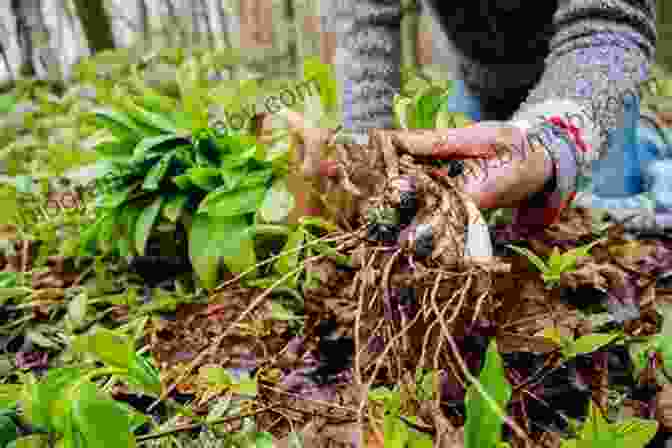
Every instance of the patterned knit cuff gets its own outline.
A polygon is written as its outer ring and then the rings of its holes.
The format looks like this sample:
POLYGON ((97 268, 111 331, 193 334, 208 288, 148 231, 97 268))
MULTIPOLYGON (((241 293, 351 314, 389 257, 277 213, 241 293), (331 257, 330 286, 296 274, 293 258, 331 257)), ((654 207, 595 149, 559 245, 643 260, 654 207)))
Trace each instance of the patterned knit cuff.
POLYGON ((580 142, 580 136, 571 135, 557 120, 555 116, 547 121, 527 131, 529 140, 531 145, 538 145, 544 148, 553 164, 553 174, 543 189, 519 207, 512 211, 512 222, 515 226, 528 231, 537 230, 555 223, 564 209, 570 205, 576 194, 578 187, 578 180, 576 150, 577 146, 576 139, 580 142))

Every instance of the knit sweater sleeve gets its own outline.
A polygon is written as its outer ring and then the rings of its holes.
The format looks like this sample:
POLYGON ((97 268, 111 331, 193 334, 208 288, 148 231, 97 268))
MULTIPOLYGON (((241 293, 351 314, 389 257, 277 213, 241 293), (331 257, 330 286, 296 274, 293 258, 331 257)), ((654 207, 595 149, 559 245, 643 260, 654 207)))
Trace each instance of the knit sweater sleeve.
MULTIPOLYGON (((524 125, 533 127, 542 120, 555 117, 576 128, 585 145, 568 144, 564 138, 550 138, 546 145, 555 163, 555 188, 538 202, 544 211, 543 223, 547 225, 556 219, 560 210, 570 202, 581 185, 590 185, 592 161, 606 158, 609 134, 622 126, 625 108, 632 107, 634 97, 638 95, 639 84, 646 79, 654 54, 656 40, 655 17, 655 0, 565 0, 560 2, 560 6, 554 18, 556 32, 550 43, 550 51, 542 77, 513 117, 524 125)), ((518 219, 533 224, 541 215, 534 212, 535 205, 533 201, 518 210, 518 218, 525 214, 533 219, 518 219)), ((615 177, 623 174, 614 172, 615 177)), ((612 147, 616 151, 622 148, 612 147)))
POLYGON ((343 94, 342 110, 344 123, 344 128, 361 137, 365 136, 370 128, 390 128, 394 127, 393 116, 393 96, 400 89, 401 17, 401 0, 331 0, 320 3, 322 10, 321 14, 328 32, 334 32, 336 37, 336 53, 334 63, 337 81, 343 94))

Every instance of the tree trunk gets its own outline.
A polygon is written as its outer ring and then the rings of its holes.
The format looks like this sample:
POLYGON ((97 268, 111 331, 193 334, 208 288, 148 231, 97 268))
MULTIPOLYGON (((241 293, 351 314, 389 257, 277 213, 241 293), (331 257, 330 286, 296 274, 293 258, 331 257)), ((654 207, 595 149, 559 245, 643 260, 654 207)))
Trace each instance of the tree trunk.
POLYGON ((91 53, 94 54, 107 49, 111 49, 115 48, 112 29, 108 15, 103 4, 103 0, 74 0, 75 6, 81 22, 91 53))

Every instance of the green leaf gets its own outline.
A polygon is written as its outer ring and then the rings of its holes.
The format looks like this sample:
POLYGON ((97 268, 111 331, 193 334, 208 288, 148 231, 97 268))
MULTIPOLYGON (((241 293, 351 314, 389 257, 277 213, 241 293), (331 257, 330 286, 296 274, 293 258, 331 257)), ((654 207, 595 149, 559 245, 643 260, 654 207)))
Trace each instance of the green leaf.
POLYGON ((11 287, 9 288, 0 288, 0 306, 12 298, 25 297, 33 291, 27 287, 11 287))
POLYGON ((155 199, 153 203, 144 209, 139 216, 136 223, 134 232, 135 234, 135 246, 138 254, 143 255, 145 254, 146 245, 152 229, 161 210, 165 197, 160 196, 155 199))
POLYGON ((174 134, 177 130, 176 124, 171 120, 163 115, 143 109, 135 104, 130 98, 126 97, 124 101, 124 106, 129 114, 137 121, 142 124, 166 133, 174 134))
POLYGON ((232 217, 256 212, 263 200, 266 193, 266 186, 262 186, 242 190, 238 190, 230 192, 215 191, 209 194, 204 198, 199 207, 198 213, 204 212, 211 216, 218 217, 232 217))
POLYGON ((21 402, 26 418, 31 424, 46 430, 58 431, 61 426, 58 421, 52 419, 52 407, 57 401, 62 399, 64 393, 68 385, 75 383, 81 377, 81 369, 76 367, 50 369, 46 375, 39 383, 31 382, 25 385, 22 395, 21 402))
POLYGON ((273 437, 271 433, 267 432, 257 432, 255 435, 255 448, 274 448, 273 441, 273 437))
POLYGON ((32 434, 25 436, 21 437, 12 442, 7 445, 7 448, 46 448, 50 446, 50 434, 32 434))
POLYGON ((133 152, 133 156, 134 160, 141 160, 146 156, 148 152, 166 143, 173 141, 184 142, 183 138, 174 134, 169 134, 167 135, 162 135, 144 138, 136 145, 133 152))
POLYGON ((268 189, 259 209, 259 213, 262 220, 269 223, 282 223, 286 221, 290 213, 295 208, 295 200, 293 195, 288 189, 284 179, 279 179, 268 189))
POLYGON ((102 361, 110 366, 125 369, 129 368, 135 356, 132 341, 126 336, 114 331, 100 327, 93 334, 81 335, 76 338, 73 343, 73 348, 77 351, 83 353, 90 353, 96 356, 102 361))
POLYGON ((645 448, 657 433, 659 424, 656 420, 648 420, 637 418, 630 418, 624 422, 608 424, 611 431, 623 437, 624 442, 624 446, 631 448, 645 448))
POLYGON ((250 397, 257 397, 257 381, 255 377, 251 377, 248 373, 244 372, 240 376, 240 377, 237 381, 237 392, 242 395, 250 397))
POLYGON ((411 118, 413 103, 413 99, 402 96, 399 94, 395 94, 393 102, 393 106, 395 117, 395 124, 397 128, 409 130, 411 124, 411 118))
POLYGON ((188 201, 189 197, 188 195, 183 193, 179 193, 171 199, 166 203, 163 209, 163 216, 170 221, 175 223, 180 217, 188 201))
POLYGON ((161 392, 161 383, 158 369, 152 365, 148 359, 134 352, 129 367, 129 382, 134 385, 139 387, 145 394, 158 397, 161 392))
MULTIPOLYGON (((501 440, 502 434, 502 420, 480 393, 473 383, 468 389, 465 400, 466 410, 466 419, 464 433, 465 448, 495 448, 501 440)), ((480 374, 479 379, 484 391, 491 397, 500 409, 505 409, 512 395, 512 389, 506 378, 502 359, 498 352, 496 342, 493 338, 489 345, 484 366, 480 374)))
POLYGON ((593 400, 589 400, 587 416, 586 420, 582 427, 579 435, 579 439, 584 442, 589 441, 593 442, 609 438, 611 442, 615 441, 613 436, 610 437, 609 425, 602 413, 593 400))
POLYGON ((525 248, 515 246, 511 245, 505 245, 509 248, 522 255, 526 257, 543 273, 549 272, 549 269, 542 259, 532 252, 525 248))
MULTIPOLYGON (((205 288, 210 289, 216 286, 218 279, 218 270, 220 261, 222 259, 231 272, 240 273, 256 264, 256 255, 254 251, 254 242, 250 233, 250 226, 245 216, 219 217, 210 216, 206 214, 196 214, 192 222, 189 240, 189 256, 195 271, 205 288)), ((255 275, 254 271, 250 274, 255 275)))
POLYGON ((281 274, 287 274, 297 268, 301 254, 301 251, 297 249, 304 244, 305 238, 305 234, 302 229, 298 229, 290 234, 282 250, 281 255, 274 264, 274 270, 281 274))
POLYGON ((17 192, 29 194, 35 192, 36 186, 34 181, 34 177, 29 175, 19 175, 15 177, 15 187, 17 192))
POLYGON ((399 419, 397 415, 389 414, 384 417, 383 427, 384 439, 384 446, 392 448, 405 448, 407 445, 409 437, 409 432, 408 427, 404 422, 399 419))
POLYGON ((79 390, 79 394, 72 400, 72 412, 75 423, 90 446, 136 447, 135 436, 130 432, 130 419, 128 414, 121 412, 113 400, 99 397, 97 386, 92 383, 84 383, 79 390))
POLYGON ((86 315, 88 302, 88 294, 86 289, 78 294, 72 299, 68 305, 68 316, 73 325, 76 329, 80 328, 84 323, 86 319, 86 315))
POLYGON ((0 384, 0 410, 5 409, 10 409, 15 407, 17 402, 20 400, 22 389, 23 391, 23 385, 19 384, 0 384))
POLYGON ((161 182, 165 176, 170 166, 171 161, 175 157, 175 153, 171 151, 163 156, 158 163, 153 166, 146 175, 142 188, 145 190, 153 191, 158 190, 161 182))
POLYGON ((114 136, 121 140, 125 140, 127 139, 137 141, 141 138, 142 133, 138 127, 131 118, 126 115, 116 111, 110 110, 97 109, 93 111, 96 122, 98 126, 108 129, 114 136))
POLYGON ((107 141, 101 142, 93 148, 99 155, 106 159, 118 161, 125 161, 131 157, 133 153, 133 149, 138 141, 134 139, 123 139, 125 140, 107 141))
POLYGON ((0 410, 0 447, 6 447, 7 444, 17 439, 19 435, 18 429, 14 420, 9 413, 2 413, 2 410, 0 410))
POLYGON ((564 261, 564 257, 560 255, 559 249, 556 245, 553 250, 548 260, 547 264, 551 272, 557 273, 562 272, 560 269, 564 261))
POLYGON ((601 347, 610 343, 621 336, 617 333, 608 334, 594 333, 588 335, 582 336, 572 343, 567 353, 567 357, 572 357, 584 354, 588 354, 597 350, 601 347))
POLYGON ((435 117, 441 106, 444 101, 443 93, 443 89, 435 87, 430 87, 414 98, 414 107, 412 115, 413 119, 413 129, 434 129, 435 125, 435 117))
POLYGON ((311 89, 319 91, 322 105, 328 110, 337 106, 338 102, 338 89, 335 75, 334 68, 331 64, 325 64, 321 62, 320 58, 315 56, 304 58, 303 63, 303 71, 304 79, 303 84, 295 87, 303 99, 304 95, 301 88, 306 89, 312 94, 311 89))
POLYGON ((590 250, 594 246, 602 242, 606 241, 606 239, 602 238, 586 245, 573 249, 566 251, 563 255, 563 263, 560 267, 560 272, 564 272, 570 269, 574 266, 576 262, 579 257, 584 257, 588 255, 590 250))
POLYGON ((212 191, 221 185, 222 181, 220 171, 218 168, 212 167, 195 167, 187 170, 186 174, 189 176, 191 183, 206 191, 212 191))

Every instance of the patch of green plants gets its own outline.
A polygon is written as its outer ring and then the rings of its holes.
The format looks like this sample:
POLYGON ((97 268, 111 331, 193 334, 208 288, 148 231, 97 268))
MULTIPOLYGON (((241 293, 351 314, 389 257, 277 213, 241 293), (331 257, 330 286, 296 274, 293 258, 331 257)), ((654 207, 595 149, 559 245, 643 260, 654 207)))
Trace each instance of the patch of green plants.
POLYGON ((579 257, 584 257, 588 255, 593 246, 606 241, 606 238, 602 238, 586 245, 573 249, 567 251, 561 254, 558 247, 554 247, 553 251, 545 262, 538 256, 528 249, 511 245, 505 246, 524 256, 541 272, 543 281, 548 289, 557 286, 563 273, 572 271, 576 266, 579 257))

